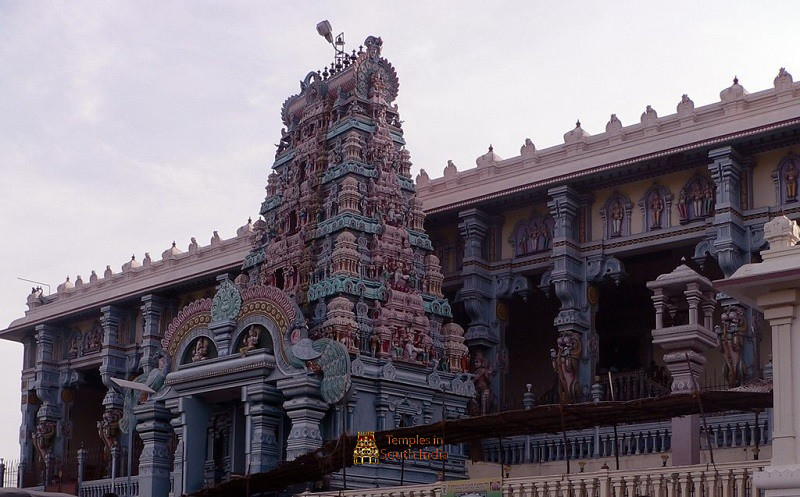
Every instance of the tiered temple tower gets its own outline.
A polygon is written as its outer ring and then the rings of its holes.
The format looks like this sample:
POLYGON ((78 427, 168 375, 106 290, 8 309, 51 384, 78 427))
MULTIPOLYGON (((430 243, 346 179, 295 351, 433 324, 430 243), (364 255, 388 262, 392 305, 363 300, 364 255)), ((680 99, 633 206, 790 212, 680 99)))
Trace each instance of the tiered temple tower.
MULTIPOLYGON (((352 378, 351 390, 324 415, 297 411, 296 416, 315 418, 326 438, 342 433, 417 425, 465 415, 468 400, 475 396, 463 328, 453 323, 443 324, 451 318, 451 307, 443 295, 441 265, 423 228, 424 216, 410 173, 411 163, 395 101, 399 84, 394 68, 381 55, 382 39, 369 36, 363 49, 324 71, 311 72, 301 83, 301 93, 288 99, 282 107, 283 128, 259 221, 254 224, 252 252, 245 259, 239 286, 275 286, 298 303, 311 339, 327 338, 342 343, 350 354, 352 378)), ((439 471, 464 474, 464 455, 454 446, 445 465, 428 461, 407 462, 402 469, 397 461, 357 467, 347 471, 347 485, 360 486, 403 481, 431 482, 439 471)), ((302 332, 291 332, 291 344, 300 340, 302 332)), ((341 487, 340 475, 335 475, 330 484, 341 487)))
POLYGON ((424 215, 410 175, 410 153, 406 150, 396 100, 399 83, 394 68, 380 56, 382 39, 370 36, 366 41, 366 50, 349 56, 341 67, 310 73, 301 84, 301 93, 287 99, 282 108, 283 131, 261 212, 263 219, 255 223, 254 250, 244 263, 250 282, 275 286, 294 296, 309 320, 312 338, 325 336, 343 343, 351 353, 460 372, 460 363, 446 361, 440 331, 443 320, 450 317, 450 307, 441 292, 442 275, 438 258, 432 254, 431 242, 423 229, 424 215))

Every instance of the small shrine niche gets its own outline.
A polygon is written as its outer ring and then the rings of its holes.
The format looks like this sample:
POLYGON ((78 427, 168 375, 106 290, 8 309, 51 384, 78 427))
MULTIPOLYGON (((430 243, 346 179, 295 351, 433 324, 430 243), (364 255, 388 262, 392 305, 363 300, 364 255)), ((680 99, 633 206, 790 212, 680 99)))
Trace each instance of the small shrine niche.
POLYGON ((631 224, 632 204, 628 197, 616 191, 606 202, 600 213, 603 223, 604 239, 609 239, 631 235, 631 224))
POLYGON ((514 253, 515 257, 527 255, 550 250, 553 236, 553 228, 554 222, 551 216, 547 215, 533 215, 529 218, 521 221, 516 224, 508 241, 514 249, 514 253))
POLYGON ((715 202, 715 187, 712 181, 704 176, 697 175, 691 179, 686 184, 680 191, 677 205, 680 217, 680 224, 685 224, 692 221, 703 219, 709 216, 713 215, 715 202))
POLYGON ((273 346, 271 337, 266 329, 260 325, 253 324, 245 328, 241 333, 237 341, 237 346, 233 349, 239 351, 243 355, 252 350, 265 349, 272 352, 273 346))
POLYGON ((664 228, 668 228, 672 226, 671 211, 673 196, 667 188, 658 184, 653 184, 647 191, 643 197, 638 203, 643 215, 643 224, 645 231, 650 231, 664 228))
POLYGON ((184 351, 180 364, 196 363, 215 358, 218 356, 216 346, 211 338, 204 336, 199 336, 190 342, 184 351))
POLYGON ((775 185, 776 193, 776 201, 778 205, 782 205, 797 202, 798 190, 798 178, 800 174, 800 156, 792 154, 783 159, 772 173, 772 177, 775 185))

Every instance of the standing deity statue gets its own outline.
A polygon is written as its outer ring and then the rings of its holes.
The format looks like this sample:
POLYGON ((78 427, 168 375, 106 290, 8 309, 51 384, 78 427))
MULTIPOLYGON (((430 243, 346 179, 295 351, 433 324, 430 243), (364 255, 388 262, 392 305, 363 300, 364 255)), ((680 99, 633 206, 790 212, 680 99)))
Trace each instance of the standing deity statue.
POLYGON ((581 341, 580 337, 576 332, 565 331, 560 334, 557 340, 557 349, 551 349, 550 354, 553 368, 558 378, 559 384, 559 395, 561 403, 570 403, 579 401, 581 397, 581 392, 578 377, 578 363, 581 352, 581 341))
POLYGON ((651 218, 650 229, 660 228, 661 226, 663 209, 664 209, 663 200, 659 192, 655 191, 652 195, 650 201, 650 208, 651 218))
POLYGON ((619 200, 615 200, 611 208, 611 221, 612 231, 611 236, 616 237, 621 236, 622 232, 622 221, 624 217, 624 210, 619 200))
POLYGON ((702 188, 699 182, 697 182, 692 186, 691 196, 693 211, 693 215, 695 219, 703 217, 705 215, 704 208, 704 201, 705 199, 702 188))
POLYGON ((487 414, 491 411, 494 400, 494 396, 491 390, 491 386, 492 378, 495 372, 493 367, 480 349, 475 351, 473 362, 473 371, 474 377, 473 381, 475 386, 476 396, 470 403, 470 412, 474 415, 482 415, 487 414))
POLYGON ((784 173, 784 177, 786 186, 786 202, 793 202, 797 200, 797 190, 798 170, 794 161, 789 161, 784 173))
POLYGON ((688 219, 687 204, 687 198, 686 193, 684 189, 679 192, 679 196, 677 205, 680 217, 681 223, 685 223, 688 219))
POLYGON ((704 215, 709 216, 713 211, 714 204, 715 198, 714 189, 710 183, 705 186, 703 191, 704 199, 704 215))
POLYGON ((745 366, 742 355, 742 349, 747 326, 744 308, 740 306, 730 306, 721 314, 722 327, 716 325, 718 347, 724 356, 723 374, 730 388, 734 388, 743 384, 745 379, 745 366))

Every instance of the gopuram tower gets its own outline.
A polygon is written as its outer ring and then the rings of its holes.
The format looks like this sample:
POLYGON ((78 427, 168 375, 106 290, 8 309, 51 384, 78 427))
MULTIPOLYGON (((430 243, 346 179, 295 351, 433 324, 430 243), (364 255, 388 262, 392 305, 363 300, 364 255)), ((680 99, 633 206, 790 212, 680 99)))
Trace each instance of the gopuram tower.
MULTIPOLYGON (((467 370, 467 352, 461 327, 448 322, 452 312, 440 289, 444 275, 423 227, 424 215, 410 173, 411 164, 395 99, 400 85, 394 67, 381 56, 382 39, 370 36, 361 50, 340 58, 329 69, 309 73, 301 83, 301 93, 286 99, 281 114, 284 127, 260 212, 262 218, 254 224, 252 251, 244 261, 242 277, 236 281, 243 286, 264 285, 277 287, 295 300, 304 314, 310 339, 328 338, 343 344, 350 354, 353 388, 329 418, 328 437, 336 436, 343 429, 352 432, 418 425, 463 415, 475 389, 467 370)), ((445 467, 440 461, 406 461, 404 469, 406 482, 431 481, 437 471, 463 472, 463 457, 455 453, 445 467)), ((399 463, 384 462, 347 470, 348 484, 374 484, 376 478, 387 483, 398 480, 399 463)))

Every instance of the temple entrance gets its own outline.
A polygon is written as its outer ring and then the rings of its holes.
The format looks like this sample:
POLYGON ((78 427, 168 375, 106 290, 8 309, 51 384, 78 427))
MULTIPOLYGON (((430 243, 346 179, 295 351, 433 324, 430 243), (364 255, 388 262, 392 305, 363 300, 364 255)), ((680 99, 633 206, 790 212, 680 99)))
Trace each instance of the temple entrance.
POLYGON ((655 321, 655 312, 651 298, 652 293, 646 286, 647 282, 654 280, 660 275, 671 271, 681 263, 681 259, 691 260, 694 247, 686 246, 655 252, 650 252, 621 259, 627 275, 619 282, 607 279, 596 284, 600 294, 598 310, 595 319, 599 342, 599 357, 596 372, 605 388, 604 393, 607 400, 611 400, 611 390, 608 384, 610 374, 616 400, 628 400, 659 395, 669 392, 670 378, 664 366, 662 349, 652 346, 652 331, 655 321))
POLYGON ((211 414, 208 422, 206 436, 206 458, 204 468, 204 478, 207 485, 212 486, 228 481, 233 477, 246 475, 246 450, 245 443, 246 425, 243 404, 238 400, 231 399, 221 402, 216 402, 211 408, 211 414))
POLYGON ((555 346, 558 333, 553 323, 560 307, 560 302, 552 291, 548 294, 535 287, 526 300, 519 298, 504 301, 508 307, 508 324, 506 328, 503 346, 507 351, 508 356, 506 369, 508 373, 499 370, 501 392, 500 409, 505 410, 522 408, 522 395, 527 391, 526 384, 532 384, 532 391, 540 402, 549 403, 553 398, 557 398, 557 383, 550 357, 550 349, 555 346))

